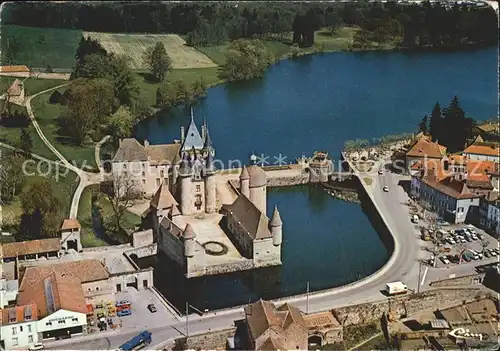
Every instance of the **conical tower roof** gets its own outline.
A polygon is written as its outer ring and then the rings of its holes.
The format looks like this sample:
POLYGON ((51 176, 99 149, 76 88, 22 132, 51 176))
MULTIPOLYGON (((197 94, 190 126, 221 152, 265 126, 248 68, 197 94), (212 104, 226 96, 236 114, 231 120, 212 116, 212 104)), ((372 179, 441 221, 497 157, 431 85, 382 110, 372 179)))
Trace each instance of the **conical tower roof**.
POLYGON ((203 148, 203 140, 195 123, 194 118, 193 111, 191 108, 191 118, 189 126, 187 131, 185 135, 184 142, 181 148, 182 151, 186 151, 192 149, 190 148, 201 149, 203 148))
POLYGON ((278 210, 277 207, 278 206, 275 206, 272 217, 270 222, 270 226, 274 227, 279 226, 280 226, 283 224, 278 210))
POLYGON ((249 174, 246 166, 243 166, 240 176, 240 180, 246 180, 250 179, 250 175, 249 174))
POLYGON ((154 208, 159 209, 165 209, 174 206, 178 205, 177 201, 176 201, 167 187, 163 181, 161 185, 153 197, 150 203, 154 208))
POLYGON ((197 236, 196 235, 191 225, 188 223, 185 228, 183 232, 183 235, 184 239, 193 239, 197 236))
POLYGON ((177 216, 181 214, 177 206, 175 205, 173 205, 170 209, 168 214, 170 218, 174 218, 172 217, 177 216))

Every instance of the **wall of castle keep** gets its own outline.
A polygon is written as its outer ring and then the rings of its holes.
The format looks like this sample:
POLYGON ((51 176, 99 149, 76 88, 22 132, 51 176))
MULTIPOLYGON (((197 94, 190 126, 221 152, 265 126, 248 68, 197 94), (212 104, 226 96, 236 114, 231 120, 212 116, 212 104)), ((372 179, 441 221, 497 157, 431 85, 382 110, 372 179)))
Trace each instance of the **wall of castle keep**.
POLYGON ((470 288, 468 289, 446 289, 430 291, 422 293, 403 296, 395 298, 391 298, 377 302, 348 306, 332 310, 335 317, 346 326, 357 324, 365 324, 380 319, 384 313, 391 315, 397 318, 401 318, 404 316, 410 316, 416 313, 424 311, 433 311, 438 307, 442 309, 462 304, 462 300, 473 301, 481 293, 479 289, 470 288))
POLYGON ((241 255, 247 258, 253 258, 253 244, 252 240, 243 227, 237 221, 233 216, 227 216, 227 226, 229 231, 229 235, 233 237, 237 245, 237 248, 241 255))
MULTIPOLYGON (((185 262, 184 261, 184 246, 182 241, 180 240, 168 230, 162 226, 160 226, 161 233, 159 238, 160 242, 160 249, 170 258, 174 260, 178 263, 183 266, 185 262)), ((174 229, 178 229, 176 226, 174 229)))
POLYGON ((281 265, 281 245, 275 246, 274 247, 272 238, 260 240, 253 242, 253 255, 254 263, 256 267, 260 267, 262 265, 266 266, 271 265, 281 265))

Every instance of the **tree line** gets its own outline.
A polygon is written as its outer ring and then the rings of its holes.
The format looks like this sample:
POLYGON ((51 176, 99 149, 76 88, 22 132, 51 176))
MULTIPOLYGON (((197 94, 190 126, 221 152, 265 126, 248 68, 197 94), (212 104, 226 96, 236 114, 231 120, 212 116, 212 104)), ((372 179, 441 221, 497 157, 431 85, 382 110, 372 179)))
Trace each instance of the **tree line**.
POLYGON ((190 3, 186 4, 172 3, 97 3, 75 2, 59 3, 45 2, 18 2, 9 5, 5 12, 4 23, 40 27, 50 27, 109 32, 123 32, 174 33, 186 35, 188 44, 195 46, 210 46, 241 38, 264 38, 285 40, 291 32, 293 42, 303 46, 311 46, 314 42, 314 31, 322 27, 357 26, 362 29, 355 43, 362 48, 368 41, 382 42, 397 39, 397 44, 403 48, 443 47, 452 48, 468 45, 489 45, 497 42, 497 17, 493 9, 488 6, 481 7, 462 4, 431 3, 413 4, 384 3, 360 1, 340 3, 283 3, 263 4, 258 2, 236 3, 190 3))

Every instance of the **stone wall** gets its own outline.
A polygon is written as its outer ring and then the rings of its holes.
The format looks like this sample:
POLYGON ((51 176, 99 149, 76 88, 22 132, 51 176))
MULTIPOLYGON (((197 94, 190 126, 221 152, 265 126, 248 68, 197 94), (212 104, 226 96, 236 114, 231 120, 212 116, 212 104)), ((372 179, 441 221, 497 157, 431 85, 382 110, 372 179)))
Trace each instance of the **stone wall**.
POLYGON ((468 288, 464 289, 445 289, 437 290, 391 298, 382 301, 343 307, 336 309, 332 311, 335 317, 346 326, 356 324, 366 324, 381 318, 384 312, 393 318, 397 319, 412 315, 418 312, 427 311, 432 311, 438 308, 452 307, 461 304, 463 300, 471 301, 475 300, 477 296, 481 294, 480 290, 476 288, 468 288))
POLYGON ((229 263, 221 264, 217 265, 207 266, 205 272, 206 275, 212 275, 221 274, 238 271, 253 269, 254 268, 253 259, 241 259, 241 260, 229 263))
POLYGON ((130 244, 125 244, 108 246, 104 246, 88 248, 83 248, 83 252, 97 252, 110 251, 114 251, 120 249, 124 249, 132 248, 132 244, 128 243, 130 244))
POLYGON ((226 350, 226 342, 227 338, 234 337, 236 330, 235 326, 234 328, 231 328, 215 332, 208 333, 199 335, 191 336, 184 340, 184 344, 183 349, 191 350, 195 350, 199 349, 204 350, 226 350))
POLYGON ((450 286, 465 285, 473 285, 480 284, 484 278, 485 274, 483 273, 478 273, 480 274, 475 274, 440 280, 431 282, 429 286, 438 287, 450 286))
POLYGON ((152 243, 152 244, 145 246, 130 249, 123 253, 129 256, 133 254, 140 258, 156 255, 158 251, 158 247, 157 243, 152 243))
POLYGON ((153 233, 152 229, 148 229, 150 230, 139 231, 132 234, 132 246, 135 248, 146 246, 153 244, 153 233))
POLYGON ((124 291, 128 289, 127 285, 137 285, 133 288, 140 290, 147 289, 153 286, 153 267, 148 268, 139 270, 132 272, 128 272, 113 274, 109 277, 113 288, 115 292, 119 290, 124 291), (118 285, 120 287, 118 290, 118 285))
POLYGON ((305 173, 299 174, 301 175, 289 176, 278 177, 268 178, 267 181, 267 186, 270 187, 274 187, 291 186, 296 185, 305 184, 309 183, 310 178, 309 174, 304 172, 305 173))

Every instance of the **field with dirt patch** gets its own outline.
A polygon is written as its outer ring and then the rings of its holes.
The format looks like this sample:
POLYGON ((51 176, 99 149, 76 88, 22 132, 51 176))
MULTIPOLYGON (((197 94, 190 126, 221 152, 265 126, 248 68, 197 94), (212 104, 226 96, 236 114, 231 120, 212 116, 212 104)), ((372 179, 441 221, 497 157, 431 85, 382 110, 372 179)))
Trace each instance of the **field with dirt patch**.
POLYGON ((153 46, 158 42, 162 42, 172 60, 172 65, 174 69, 215 67, 216 65, 212 60, 205 55, 194 48, 185 45, 185 41, 180 36, 173 34, 122 34, 110 33, 88 32, 82 32, 85 37, 89 36, 94 39, 97 39, 107 51, 120 55, 124 55, 130 59, 130 67, 133 69, 146 69, 143 60, 143 54, 149 46, 153 46))

